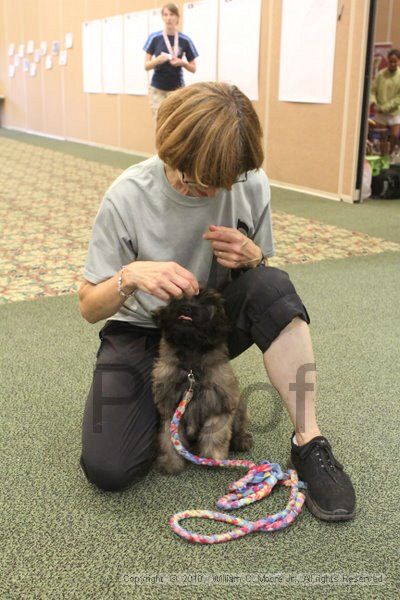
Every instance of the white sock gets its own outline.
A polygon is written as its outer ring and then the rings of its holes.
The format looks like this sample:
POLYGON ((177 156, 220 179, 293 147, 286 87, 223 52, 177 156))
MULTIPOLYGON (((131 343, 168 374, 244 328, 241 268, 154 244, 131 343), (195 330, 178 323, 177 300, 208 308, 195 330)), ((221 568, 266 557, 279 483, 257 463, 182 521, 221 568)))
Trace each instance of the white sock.
POLYGON ((296 440, 296 435, 294 435, 292 439, 293 439, 293 443, 297 446, 298 446, 297 439, 296 440))

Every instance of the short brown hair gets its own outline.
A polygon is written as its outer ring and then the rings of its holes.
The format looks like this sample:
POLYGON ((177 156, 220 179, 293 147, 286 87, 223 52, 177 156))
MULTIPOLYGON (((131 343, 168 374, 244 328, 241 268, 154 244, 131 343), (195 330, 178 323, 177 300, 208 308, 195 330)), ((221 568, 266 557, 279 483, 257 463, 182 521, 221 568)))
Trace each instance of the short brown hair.
POLYGON ((399 60, 400 58, 400 51, 397 49, 391 49, 387 54, 387 58, 389 58, 393 55, 395 55, 399 60))
POLYGON ((180 17, 179 10, 178 6, 173 3, 168 3, 164 5, 163 6, 161 10, 161 14, 162 16, 165 9, 167 9, 168 10, 179 18, 180 17))
POLYGON ((251 102, 236 86, 223 83, 198 83, 177 90, 167 97, 161 104, 158 111, 156 131, 156 145, 159 156, 167 165, 188 175, 200 184, 229 189, 242 173, 260 168, 263 162, 262 133, 260 122, 251 102))

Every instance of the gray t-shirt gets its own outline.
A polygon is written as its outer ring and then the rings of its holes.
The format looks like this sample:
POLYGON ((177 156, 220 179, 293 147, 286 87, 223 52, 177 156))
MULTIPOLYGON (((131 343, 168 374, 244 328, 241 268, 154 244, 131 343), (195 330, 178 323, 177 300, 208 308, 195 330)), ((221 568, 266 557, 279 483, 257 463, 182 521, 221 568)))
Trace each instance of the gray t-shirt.
MULTIPOLYGON (((92 283, 97 284, 112 277, 125 265, 135 261, 174 261, 193 273, 200 283, 220 290, 230 277, 230 270, 219 265, 214 258, 210 241, 202 239, 202 234, 208 230, 210 224, 236 228, 250 237, 262 249, 264 256, 270 257, 274 255, 270 208, 270 190, 268 180, 263 170, 249 172, 247 182, 233 184, 231 191, 220 190, 215 197, 192 197, 181 194, 172 187, 165 175, 164 164, 157 155, 129 168, 116 179, 107 191, 95 219, 84 272, 85 279, 92 283)), ((111 319, 132 322, 143 327, 155 327, 150 313, 165 302, 139 289, 132 295, 111 319)))

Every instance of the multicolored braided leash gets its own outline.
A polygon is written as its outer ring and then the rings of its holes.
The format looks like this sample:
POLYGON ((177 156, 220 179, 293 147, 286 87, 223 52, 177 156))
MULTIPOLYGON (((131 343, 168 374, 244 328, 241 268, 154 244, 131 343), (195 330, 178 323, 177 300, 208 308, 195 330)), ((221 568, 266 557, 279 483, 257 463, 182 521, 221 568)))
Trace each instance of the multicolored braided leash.
POLYGON ((176 534, 192 543, 211 544, 227 542, 257 531, 268 532, 279 530, 289 526, 301 512, 305 498, 304 494, 299 491, 299 487, 306 487, 299 479, 295 470, 289 469, 286 474, 277 463, 271 463, 264 461, 257 465, 248 460, 216 460, 208 458, 202 458, 189 452, 179 440, 178 431, 179 424, 183 416, 187 405, 192 398, 195 379, 192 371, 188 374, 189 386, 177 408, 170 425, 171 440, 178 453, 188 460, 196 464, 217 467, 245 467, 249 469, 247 475, 228 486, 230 492, 218 500, 217 506, 228 511, 260 500, 271 493, 274 486, 278 483, 285 486, 290 487, 290 496, 285 509, 275 514, 269 515, 256 521, 250 521, 223 513, 205 510, 189 510, 175 514, 170 518, 169 523, 176 534), (187 518, 201 518, 223 522, 236 526, 231 530, 223 534, 203 535, 187 530, 178 523, 187 518))

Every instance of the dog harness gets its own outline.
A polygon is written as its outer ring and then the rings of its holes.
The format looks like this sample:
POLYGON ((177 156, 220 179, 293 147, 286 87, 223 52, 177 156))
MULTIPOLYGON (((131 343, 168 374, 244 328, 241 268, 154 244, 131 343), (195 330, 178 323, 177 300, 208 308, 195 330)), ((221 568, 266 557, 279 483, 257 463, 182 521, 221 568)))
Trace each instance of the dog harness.
POLYGON ((228 486, 230 492, 218 500, 217 506, 225 510, 232 510, 256 502, 269 495, 277 483, 291 488, 288 502, 284 510, 267 516, 256 521, 249 521, 245 519, 224 513, 206 510, 188 510, 175 514, 170 518, 169 523, 175 533, 190 542, 204 544, 212 544, 230 541, 257 531, 270 532, 285 528, 290 525, 301 512, 305 497, 298 489, 306 486, 298 480, 297 472, 293 469, 283 472, 279 464, 262 461, 257 465, 248 460, 217 460, 209 458, 202 458, 189 452, 181 443, 178 433, 179 424, 185 412, 186 407, 192 398, 195 379, 192 371, 188 374, 189 386, 177 408, 170 425, 171 440, 177 452, 190 461, 196 464, 214 467, 248 467, 248 473, 239 480, 232 483, 228 486), (220 534, 204 535, 196 533, 182 527, 178 522, 191 518, 200 518, 224 522, 236 527, 225 533, 220 534))

